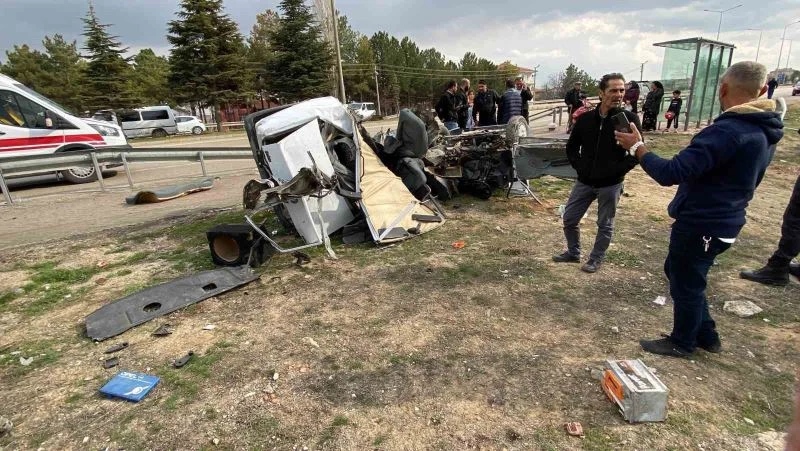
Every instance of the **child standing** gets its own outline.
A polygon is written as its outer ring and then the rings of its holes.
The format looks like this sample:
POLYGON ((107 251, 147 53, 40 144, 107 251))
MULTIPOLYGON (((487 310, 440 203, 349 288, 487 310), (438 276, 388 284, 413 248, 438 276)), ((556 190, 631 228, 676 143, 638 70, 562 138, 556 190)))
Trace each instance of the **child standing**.
POLYGON ((665 115, 668 121, 666 127, 665 132, 669 131, 671 125, 674 124, 674 128, 677 133, 679 117, 682 105, 682 99, 680 98, 681 92, 680 90, 675 90, 669 106, 667 111, 665 115))

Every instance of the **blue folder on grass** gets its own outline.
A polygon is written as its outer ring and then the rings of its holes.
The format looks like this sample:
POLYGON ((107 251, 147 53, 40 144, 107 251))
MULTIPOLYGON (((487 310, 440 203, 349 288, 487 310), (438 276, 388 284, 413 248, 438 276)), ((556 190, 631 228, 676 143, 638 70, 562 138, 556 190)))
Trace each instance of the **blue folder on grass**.
POLYGON ((156 385, 160 381, 159 377, 140 373, 122 371, 115 376, 100 389, 100 392, 107 396, 120 398, 135 402, 139 401, 147 395, 156 385))

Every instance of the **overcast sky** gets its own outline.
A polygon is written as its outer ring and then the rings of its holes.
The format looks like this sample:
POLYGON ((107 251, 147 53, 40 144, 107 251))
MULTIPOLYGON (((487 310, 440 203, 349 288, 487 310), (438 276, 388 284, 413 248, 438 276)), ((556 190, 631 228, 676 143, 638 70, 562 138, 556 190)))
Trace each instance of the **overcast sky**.
MULTIPOLYGON (((383 30, 399 38, 407 35, 422 48, 434 47, 456 62, 467 50, 499 63, 505 60, 530 68, 540 65, 537 85, 546 80, 548 75, 574 63, 594 77, 616 70, 638 80, 640 63, 646 61, 644 79, 660 78, 664 49, 651 46, 655 42, 699 36, 715 39, 720 15, 703 9, 722 10, 743 3, 740 7, 724 14, 720 40, 735 44, 734 60, 755 59, 760 33, 747 28, 762 29, 763 33, 758 59, 772 69, 776 67, 784 27, 791 22, 800 21, 800 0, 749 1, 745 0, 672 1, 587 0, 535 1, 509 0, 504 3, 481 0, 370 0, 338 0, 335 5, 349 20, 355 30, 368 35, 383 30)), ((82 46, 82 21, 88 8, 88 0, 0 0, 0 60, 5 61, 5 51, 23 42, 40 49, 43 36, 59 33, 82 46)), ((168 55, 169 45, 165 37, 168 21, 174 18, 179 0, 95 0, 95 7, 101 22, 113 24, 111 32, 133 51, 148 47, 163 55, 168 55)), ((268 8, 276 9, 278 1, 224 0, 226 10, 246 37, 258 14, 268 8)), ((791 57, 790 66, 800 67, 800 27, 800 23, 788 27, 781 65, 785 67, 787 55, 791 57), (798 40, 790 55, 788 38, 798 40)))

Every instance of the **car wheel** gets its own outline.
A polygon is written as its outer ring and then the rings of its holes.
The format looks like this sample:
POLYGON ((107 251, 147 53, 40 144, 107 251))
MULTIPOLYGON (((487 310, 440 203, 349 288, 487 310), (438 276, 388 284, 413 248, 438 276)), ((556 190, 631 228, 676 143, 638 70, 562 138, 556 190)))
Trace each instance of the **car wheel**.
POLYGON ((202 127, 196 126, 192 128, 192 134, 197 135, 199 135, 203 133, 202 127))
POLYGON ((152 132, 152 137, 155 138, 163 138, 167 137, 167 133, 165 130, 161 129, 157 129, 152 132))
POLYGON ((97 175, 94 167, 77 167, 62 171, 60 173, 64 180, 70 183, 77 184, 89 183, 97 180, 97 175))

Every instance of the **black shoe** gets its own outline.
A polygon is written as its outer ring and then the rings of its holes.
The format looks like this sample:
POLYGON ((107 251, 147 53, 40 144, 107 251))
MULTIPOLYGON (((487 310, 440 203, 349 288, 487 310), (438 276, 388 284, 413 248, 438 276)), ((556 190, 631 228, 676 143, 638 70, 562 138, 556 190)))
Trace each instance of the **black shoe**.
POLYGON ((798 279, 800 280, 800 263, 790 263, 789 269, 789 273, 794 276, 798 279))
POLYGON ((688 357, 693 353, 682 349, 673 343, 670 338, 661 338, 663 339, 649 340, 640 340, 640 344, 643 350, 650 353, 675 357, 688 357))
POLYGON ((708 342, 702 342, 698 341, 698 347, 708 352, 713 353, 721 353, 722 349, 721 342, 718 337, 708 342))
POLYGON ((789 268, 778 268, 767 265, 760 269, 740 272, 740 277, 744 279, 753 281, 767 285, 780 286, 784 286, 788 284, 789 280, 789 268))
POLYGON ((576 263, 580 262, 580 257, 578 256, 571 255, 568 251, 558 255, 554 255, 552 258, 553 261, 559 263, 576 263))
POLYGON ((581 266, 581 270, 587 273, 594 273, 597 271, 601 264, 601 262, 596 260, 590 259, 585 263, 585 264, 581 266))

